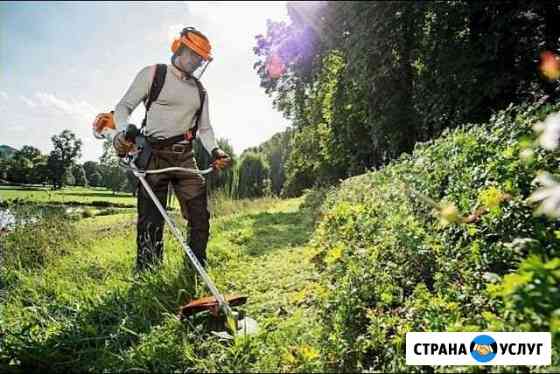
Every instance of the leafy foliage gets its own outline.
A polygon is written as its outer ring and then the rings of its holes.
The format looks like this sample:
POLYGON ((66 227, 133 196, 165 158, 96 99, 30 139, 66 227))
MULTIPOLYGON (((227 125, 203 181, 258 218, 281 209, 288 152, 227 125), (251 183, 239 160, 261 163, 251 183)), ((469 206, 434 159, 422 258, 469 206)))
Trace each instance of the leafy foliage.
MULTIPOLYGON (((322 218, 313 238, 313 245, 319 250, 318 265, 323 271, 322 317, 324 322, 322 355, 336 370, 405 370, 404 355, 405 334, 409 331, 557 331, 558 315, 560 309, 558 267, 560 255, 559 223, 533 214, 534 207, 526 200, 533 190, 532 181, 538 169, 559 169, 558 154, 537 150, 533 160, 525 161, 519 158, 524 138, 531 136, 533 123, 544 118, 547 113, 560 109, 558 105, 535 105, 509 108, 494 114, 489 124, 461 127, 434 141, 417 145, 413 156, 404 155, 384 169, 345 180, 339 189, 328 194, 322 209, 322 218), (421 195, 443 202, 437 206, 455 206, 457 219, 441 220, 421 195)), ((560 357, 555 350, 552 363, 558 366, 560 357)), ((555 334, 553 346, 557 346, 560 336, 555 334)))
POLYGON ((410 153, 417 141, 427 141, 462 123, 487 121, 493 110, 505 109, 510 103, 520 103, 538 98, 551 102, 558 98, 560 90, 557 81, 550 81, 537 73, 537 63, 542 50, 557 51, 560 29, 554 19, 560 17, 560 6, 550 2, 482 2, 448 1, 426 2, 386 1, 360 2, 302 2, 288 2, 289 23, 268 22, 266 34, 257 36, 254 50, 257 61, 254 66, 265 92, 273 98, 275 107, 291 120, 296 132, 292 151, 286 170, 288 190, 292 196, 314 185, 324 185, 383 166, 403 153, 410 153), (270 73, 270 66, 278 59, 286 69, 279 77, 270 73))

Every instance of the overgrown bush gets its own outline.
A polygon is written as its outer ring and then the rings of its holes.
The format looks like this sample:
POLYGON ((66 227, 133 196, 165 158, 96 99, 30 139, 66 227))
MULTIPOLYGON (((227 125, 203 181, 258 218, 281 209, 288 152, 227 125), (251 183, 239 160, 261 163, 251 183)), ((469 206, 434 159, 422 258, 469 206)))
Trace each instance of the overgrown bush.
POLYGON ((324 213, 323 208, 323 204, 329 192, 335 191, 335 187, 314 187, 316 188, 304 190, 303 201, 299 208, 312 218, 312 223, 317 223, 322 218, 324 213))
POLYGON ((534 208, 526 200, 534 188, 531 183, 539 170, 559 170, 558 153, 535 150, 533 154, 526 152, 535 122, 560 109, 560 105, 509 107, 494 115, 489 123, 475 126, 467 125, 431 142, 417 146, 412 156, 405 155, 382 170, 345 180, 338 191, 329 193, 323 207, 324 213, 311 243, 320 250, 318 265, 322 270, 321 314, 324 322, 322 356, 331 367, 338 370, 364 370, 401 371, 413 369, 405 366, 405 333, 412 331, 553 331, 553 365, 559 366, 560 322, 560 233, 558 221, 534 215, 534 208), (434 215, 434 204, 439 208, 434 215))

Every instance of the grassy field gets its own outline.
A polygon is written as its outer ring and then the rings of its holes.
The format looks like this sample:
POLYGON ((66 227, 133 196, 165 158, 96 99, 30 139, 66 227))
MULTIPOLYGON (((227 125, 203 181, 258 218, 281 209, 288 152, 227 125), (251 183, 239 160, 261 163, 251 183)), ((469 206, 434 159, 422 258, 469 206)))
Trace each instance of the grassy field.
POLYGON ((208 246, 210 275, 223 292, 241 292, 250 296, 245 307, 247 314, 258 321, 260 330, 256 336, 225 341, 209 333, 204 316, 181 322, 175 316, 180 306, 192 297, 209 294, 202 285, 193 281, 192 273, 185 270, 182 251, 175 240, 166 232, 165 261, 159 271, 137 278, 132 275, 135 253, 135 214, 122 214, 82 219, 67 240, 67 250, 40 268, 10 269, 4 279, 7 292, 0 307, 0 336, 5 337, 0 347, 0 365, 5 370, 14 370, 18 367, 24 370, 101 371, 105 368, 130 372, 189 370, 204 371, 316 371, 321 369, 317 345, 318 329, 313 292, 318 277, 310 260, 315 254, 305 245, 312 230, 311 220, 298 208, 302 200, 265 200, 245 204, 243 209, 212 220, 211 238, 208 246))
MULTIPOLYGON (((38 187, 0 186, 0 202, 5 202, 9 205, 15 203, 39 205, 72 205, 104 207, 132 208, 136 207, 137 198, 128 193, 113 193, 109 190, 102 188, 69 187, 54 191, 46 187, 38 187)), ((212 192, 209 196, 209 208, 213 217, 241 212, 249 212, 254 210, 258 210, 277 200, 276 198, 246 199, 233 200, 219 192, 212 192)), ((175 210, 179 210, 179 204, 174 196, 168 203, 168 208, 175 210)))
POLYGON ((76 205, 96 205, 126 207, 132 207, 136 206, 136 198, 129 193, 118 193, 114 194, 109 190, 102 188, 90 188, 78 187, 64 188, 60 190, 52 190, 47 187, 30 187, 8 186, 0 186, 0 201, 17 201, 25 203, 55 204, 76 205))

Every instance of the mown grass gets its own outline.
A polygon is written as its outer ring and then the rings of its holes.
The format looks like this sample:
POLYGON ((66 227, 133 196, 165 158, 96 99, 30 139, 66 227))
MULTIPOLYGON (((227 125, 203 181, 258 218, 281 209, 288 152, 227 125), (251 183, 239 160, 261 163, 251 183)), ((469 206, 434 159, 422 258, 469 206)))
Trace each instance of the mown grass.
POLYGON ((317 346, 318 328, 313 291, 318 277, 310 260, 315 253, 304 245, 312 231, 311 221, 298 208, 300 200, 262 200, 247 204, 245 210, 213 219, 209 248, 210 274, 222 292, 241 292, 249 295, 249 302, 244 308, 248 314, 259 322, 260 333, 253 337, 224 341, 209 332, 206 318, 202 316, 181 322, 175 318, 179 306, 193 297, 209 294, 184 267, 182 251, 175 240, 166 232, 165 261, 158 271, 136 278, 132 273, 135 256, 135 214, 123 214, 83 219, 75 226, 78 242, 70 251, 31 270, 12 266, 5 269, 4 287, 7 291, 0 312, 0 363, 5 370, 42 371, 100 371, 104 369, 120 370, 129 372, 186 370, 209 371, 307 371, 320 369, 317 346))

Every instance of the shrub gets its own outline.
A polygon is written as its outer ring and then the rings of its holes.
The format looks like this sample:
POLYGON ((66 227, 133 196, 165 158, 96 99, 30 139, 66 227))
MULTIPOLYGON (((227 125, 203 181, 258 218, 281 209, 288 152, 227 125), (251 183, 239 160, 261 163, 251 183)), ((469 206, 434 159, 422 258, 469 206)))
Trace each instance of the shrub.
MULTIPOLYGON (((434 141, 417 146, 412 156, 406 155, 381 170, 345 180, 339 189, 328 193, 323 208, 324 213, 311 242, 320 252, 317 265, 323 270, 321 313, 324 322, 322 356, 337 370, 365 370, 400 371, 409 370, 404 361, 405 333, 412 331, 553 331, 559 320, 560 300, 553 290, 559 288, 558 261, 560 255, 559 222, 536 216, 526 199, 534 188, 531 183, 539 169, 558 170, 558 154, 537 150, 532 160, 523 160, 518 156, 524 149, 524 139, 532 135, 531 125, 549 113, 560 109, 560 105, 511 107, 494 115, 489 123, 477 126, 466 125, 434 141), (434 214, 434 206, 451 208, 445 220, 434 214), (442 203, 426 204, 430 197, 442 203), (450 221, 464 222, 450 225, 450 221)), ((556 347, 552 364, 560 364, 556 347)), ((553 346, 558 347, 560 337, 556 333, 553 346)))
POLYGON ((312 222, 317 223, 322 217, 324 213, 322 209, 323 203, 329 191, 333 191, 335 189, 332 187, 316 187, 316 188, 304 190, 304 199, 300 207, 303 211, 307 213, 312 218, 312 222))

